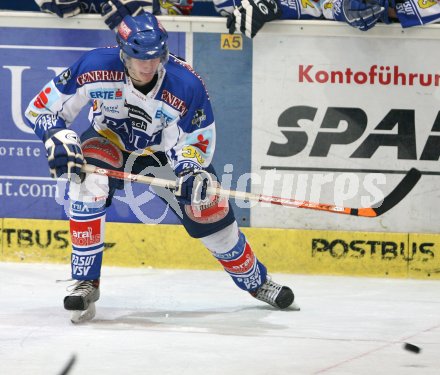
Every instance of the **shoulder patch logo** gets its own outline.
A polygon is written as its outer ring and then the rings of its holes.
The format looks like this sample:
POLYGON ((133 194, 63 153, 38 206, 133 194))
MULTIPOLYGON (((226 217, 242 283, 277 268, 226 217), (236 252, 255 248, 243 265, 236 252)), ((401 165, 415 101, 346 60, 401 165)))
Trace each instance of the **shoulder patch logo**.
POLYGON ((62 85, 66 85, 67 83, 71 78, 72 77, 70 69, 67 69, 60 75, 58 80, 56 83, 57 85, 62 84, 62 85))
POLYGON ((197 109, 195 113, 191 122, 192 124, 200 128, 202 123, 202 122, 206 120, 206 116, 203 109, 197 109))

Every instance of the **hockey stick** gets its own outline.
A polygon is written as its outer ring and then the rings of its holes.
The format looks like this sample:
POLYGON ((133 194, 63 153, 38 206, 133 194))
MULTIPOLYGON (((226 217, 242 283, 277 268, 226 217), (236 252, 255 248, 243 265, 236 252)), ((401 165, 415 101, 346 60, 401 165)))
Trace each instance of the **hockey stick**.
POLYGON ((76 361, 76 356, 77 355, 73 354, 66 365, 65 366, 59 374, 60 375, 68 375, 69 373, 76 361))
MULTIPOLYGON (((210 187, 207 191, 208 194, 229 197, 233 197, 242 200, 247 200, 289 207, 302 208, 363 217, 376 217, 381 215, 388 211, 399 203, 413 188, 422 176, 419 170, 412 168, 405 176, 399 184, 375 207, 357 208, 353 208, 293 199, 238 191, 228 190, 210 187)), ((86 163, 82 168, 82 172, 87 173, 93 173, 118 179, 146 184, 153 186, 166 188, 173 191, 177 188, 175 181, 168 180, 129 173, 97 167, 86 163)))

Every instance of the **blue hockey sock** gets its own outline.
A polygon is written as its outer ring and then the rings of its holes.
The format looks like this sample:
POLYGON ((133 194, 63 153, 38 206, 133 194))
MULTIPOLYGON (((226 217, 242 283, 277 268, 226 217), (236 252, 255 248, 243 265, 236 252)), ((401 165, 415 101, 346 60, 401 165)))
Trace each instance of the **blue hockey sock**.
POLYGON ((252 292, 258 289, 266 281, 267 271, 266 267, 257 259, 246 239, 245 235, 240 230, 238 233, 238 241, 232 249, 224 253, 213 252, 213 254, 223 266, 225 270, 231 277, 237 286, 245 291, 252 292))
POLYGON ((104 246, 105 220, 106 209, 104 203, 97 204, 75 201, 71 205, 70 230, 72 245, 71 266, 72 274, 72 278, 76 280, 92 280, 99 279, 102 262, 102 254, 104 246))

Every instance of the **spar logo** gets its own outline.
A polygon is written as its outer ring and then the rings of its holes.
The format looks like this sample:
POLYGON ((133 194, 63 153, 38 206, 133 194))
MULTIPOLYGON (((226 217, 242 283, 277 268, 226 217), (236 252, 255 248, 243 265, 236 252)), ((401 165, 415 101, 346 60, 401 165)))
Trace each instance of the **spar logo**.
MULTIPOLYGON (((331 152, 332 147, 338 145, 350 145, 363 137, 368 125, 368 116, 362 108, 340 107, 331 107, 327 108, 317 133, 310 136, 302 127, 300 123, 309 123, 314 121, 319 108, 308 106, 294 106, 286 109, 278 118, 278 127, 282 128, 281 132, 286 139, 283 143, 271 142, 267 152, 268 156, 283 157, 289 157, 297 155, 304 151, 307 145, 311 143, 309 157, 327 157, 331 152)), ((352 158, 371 158, 382 147, 394 148, 397 152, 397 158, 403 160, 422 160, 437 161, 440 157, 440 110, 437 115, 428 137, 419 156, 417 152, 415 110, 407 109, 391 109, 375 127, 366 136, 363 140, 347 157, 352 158)))

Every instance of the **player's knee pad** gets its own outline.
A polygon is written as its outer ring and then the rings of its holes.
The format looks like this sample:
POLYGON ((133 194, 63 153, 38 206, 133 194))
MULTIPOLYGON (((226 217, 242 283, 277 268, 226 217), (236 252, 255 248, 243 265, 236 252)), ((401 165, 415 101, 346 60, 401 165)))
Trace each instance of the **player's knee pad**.
MULTIPOLYGON (((195 205, 185 205, 184 208, 185 212, 189 218, 193 221, 197 223, 204 224, 210 224, 218 222, 225 218, 228 214, 230 210, 228 199, 225 197, 213 196, 209 196, 205 199, 203 204, 195 205)), ((213 185, 220 187, 220 185, 217 181, 213 181, 213 185)))
MULTIPOLYGON (((230 206, 228 199, 221 197, 213 197, 213 199, 207 204, 197 207, 179 204, 180 211, 176 211, 181 219, 181 221, 189 235, 195 238, 201 238, 209 236, 227 227, 235 222, 234 212, 230 206)), ((215 176, 216 176, 215 170, 212 165, 206 167, 206 171, 215 176)))
POLYGON ((224 268, 231 277, 237 286, 242 289, 250 292, 256 290, 266 281, 267 271, 266 267, 257 259, 246 239, 245 235, 238 229, 238 225, 235 223, 209 236, 201 238, 202 241, 224 268))
MULTIPOLYGON (((90 164, 100 167, 121 170, 124 164, 124 157, 122 151, 114 144, 109 140, 101 136, 93 129, 88 129, 82 136, 83 140, 82 145, 83 154, 86 161, 90 164)), ((112 197, 116 189, 123 189, 124 185, 124 180, 109 178, 110 193, 106 203, 107 207, 111 205, 112 197)))
POLYGON ((235 217, 232 209, 229 204, 228 199, 223 197, 211 197, 209 202, 200 206, 180 205, 181 211, 183 215, 182 222, 189 235, 195 238, 200 238, 208 236, 217 232, 227 227, 235 222, 235 217))
POLYGON ((117 169, 121 168, 123 165, 123 157, 122 152, 117 146, 107 139, 103 137, 94 137, 86 139, 81 146, 83 153, 84 157, 87 161, 89 158, 92 165, 94 160, 100 164, 104 163, 104 164, 117 169))

